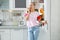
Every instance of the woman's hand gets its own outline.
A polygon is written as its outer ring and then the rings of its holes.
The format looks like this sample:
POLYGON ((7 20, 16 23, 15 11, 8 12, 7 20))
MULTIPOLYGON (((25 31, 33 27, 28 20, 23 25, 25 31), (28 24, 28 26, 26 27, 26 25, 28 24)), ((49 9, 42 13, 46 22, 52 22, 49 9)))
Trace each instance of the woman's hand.
POLYGON ((25 17, 27 21, 29 19, 29 15, 28 15, 25 17))
POLYGON ((47 25, 47 21, 42 21, 42 25, 43 27, 46 23, 47 25))
POLYGON ((27 12, 25 15, 25 19, 28 20, 29 18, 29 14, 27 12))

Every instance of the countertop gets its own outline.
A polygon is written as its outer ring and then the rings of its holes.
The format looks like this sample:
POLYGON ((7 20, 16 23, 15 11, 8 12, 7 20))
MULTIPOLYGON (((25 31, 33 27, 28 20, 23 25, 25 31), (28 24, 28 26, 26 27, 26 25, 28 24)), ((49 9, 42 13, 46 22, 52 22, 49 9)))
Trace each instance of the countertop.
POLYGON ((0 29, 27 29, 27 26, 0 26, 0 29))

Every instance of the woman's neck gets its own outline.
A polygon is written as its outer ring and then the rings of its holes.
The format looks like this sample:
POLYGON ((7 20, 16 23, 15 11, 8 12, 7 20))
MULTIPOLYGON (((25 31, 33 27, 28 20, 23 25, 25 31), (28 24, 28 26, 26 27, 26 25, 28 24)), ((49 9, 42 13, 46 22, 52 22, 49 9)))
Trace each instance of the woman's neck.
POLYGON ((34 8, 32 11, 31 9, 31 12, 35 12, 34 8))

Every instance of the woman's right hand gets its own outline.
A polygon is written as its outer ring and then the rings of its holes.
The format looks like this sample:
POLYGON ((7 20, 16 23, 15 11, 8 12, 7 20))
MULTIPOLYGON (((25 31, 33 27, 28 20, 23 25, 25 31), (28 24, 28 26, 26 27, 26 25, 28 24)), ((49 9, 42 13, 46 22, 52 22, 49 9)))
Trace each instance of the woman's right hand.
POLYGON ((26 16, 26 20, 30 19, 29 18, 29 16, 26 16))
POLYGON ((29 13, 25 14, 25 19, 28 20, 29 18, 29 14, 27 14, 29 13))

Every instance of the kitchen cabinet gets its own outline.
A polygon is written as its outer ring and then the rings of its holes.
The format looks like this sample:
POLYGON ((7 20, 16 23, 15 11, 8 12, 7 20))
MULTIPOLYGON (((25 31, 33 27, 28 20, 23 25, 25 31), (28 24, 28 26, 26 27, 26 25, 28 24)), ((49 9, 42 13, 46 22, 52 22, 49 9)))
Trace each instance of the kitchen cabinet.
POLYGON ((9 8, 11 9, 22 10, 26 10, 26 9, 29 5, 31 2, 31 0, 9 0, 9 8))
POLYGON ((15 8, 26 8, 26 0, 15 0, 15 8))
POLYGON ((11 32, 11 40, 23 40, 23 30, 21 29, 22 30, 18 29, 12 29, 11 32))
POLYGON ((22 9, 23 10, 27 8, 27 5, 28 7, 31 2, 31 0, 0 0, 0 9, 4 9, 2 10, 9 9, 22 9))
POLYGON ((9 0, 0 0, 0 10, 2 9, 6 10, 4 9, 9 9, 9 0))
POLYGON ((25 29, 12 29, 11 32, 11 40, 27 40, 27 30, 25 29))
POLYGON ((26 8, 26 0, 9 0, 9 3, 10 9, 22 9, 22 10, 26 8))
POLYGON ((23 29, 23 40, 28 40, 28 29, 23 29))
POLYGON ((10 30, 6 29, 0 29, 0 40, 10 40, 10 30))
POLYGON ((0 29, 0 40, 28 40, 27 31, 27 29, 0 29))

